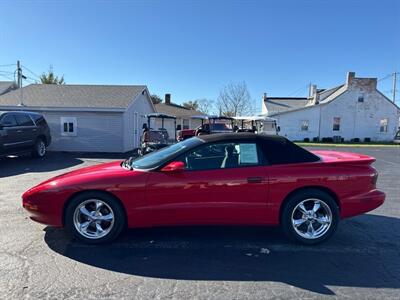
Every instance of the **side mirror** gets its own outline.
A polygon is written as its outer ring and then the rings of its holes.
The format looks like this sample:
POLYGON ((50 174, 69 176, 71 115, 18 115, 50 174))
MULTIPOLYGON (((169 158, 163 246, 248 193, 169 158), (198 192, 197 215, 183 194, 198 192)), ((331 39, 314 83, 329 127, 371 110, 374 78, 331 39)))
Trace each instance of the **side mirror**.
POLYGON ((185 164, 183 162, 179 161, 175 161, 170 163, 161 169, 162 172, 180 172, 184 171, 185 167, 185 164))
POLYGON ((277 126, 277 132, 280 132, 280 126, 277 126))

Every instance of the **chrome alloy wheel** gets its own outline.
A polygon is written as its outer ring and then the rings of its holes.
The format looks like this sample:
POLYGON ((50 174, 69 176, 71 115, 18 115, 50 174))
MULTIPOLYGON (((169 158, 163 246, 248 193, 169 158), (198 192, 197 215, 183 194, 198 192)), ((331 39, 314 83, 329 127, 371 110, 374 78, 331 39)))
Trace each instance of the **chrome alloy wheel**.
POLYGON ((291 218, 292 225, 296 233, 302 237, 308 239, 316 239, 322 236, 327 233, 332 223, 332 212, 329 206, 323 201, 319 199, 307 199, 300 202, 294 209, 292 213, 291 218))
POLYGON ((74 225, 77 231, 83 236, 90 239, 97 239, 101 238, 105 236, 110 232, 114 225, 114 213, 110 206, 102 200, 98 199, 90 199, 83 202, 77 206, 74 212, 73 219, 74 225))
POLYGON ((43 157, 45 155, 46 151, 46 147, 44 141, 40 140, 37 145, 37 152, 40 157, 43 157))

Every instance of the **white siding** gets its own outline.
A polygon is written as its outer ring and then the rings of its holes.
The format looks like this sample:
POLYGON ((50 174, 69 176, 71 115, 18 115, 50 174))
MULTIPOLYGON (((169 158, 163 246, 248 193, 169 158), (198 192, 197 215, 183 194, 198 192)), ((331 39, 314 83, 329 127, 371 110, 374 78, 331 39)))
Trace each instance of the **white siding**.
POLYGON ((57 151, 95 152, 123 152, 123 122, 122 113, 83 112, 69 112, 41 111, 49 125, 51 132, 52 142, 48 150, 57 151), (61 117, 75 117, 77 121, 77 136, 61 136, 61 117))
POLYGON ((155 112, 150 99, 147 95, 146 91, 145 93, 138 96, 132 103, 124 113, 123 135, 124 137, 123 151, 125 152, 133 150, 135 148, 139 147, 140 139, 142 132, 142 125, 147 122, 145 115, 155 112))
POLYGON ((369 138, 374 141, 392 141, 399 125, 400 112, 396 106, 374 88, 373 84, 368 85, 358 84, 352 84, 346 91, 331 102, 323 105, 317 105, 309 108, 281 114, 274 116, 277 120, 281 130, 280 134, 292 140, 303 140, 305 137, 311 139, 319 136, 320 138, 327 137, 340 136, 347 141, 358 137, 362 142, 365 138, 369 138), (380 132, 380 120, 384 118, 388 118, 388 128, 387 132, 380 132), (333 131, 333 117, 340 117, 340 131, 333 131), (301 131, 301 124, 302 120, 309 120, 309 131, 301 131), (358 102, 358 97, 362 94, 364 97, 364 102, 358 102))
POLYGON ((275 116, 273 117, 277 119, 277 124, 280 128, 279 134, 286 137, 291 140, 302 140, 305 138, 309 138, 311 141, 313 137, 318 137, 319 129, 319 113, 320 107, 316 106, 301 110, 300 110, 275 116), (301 131, 301 125, 303 120, 308 120, 309 124, 308 131, 301 131))

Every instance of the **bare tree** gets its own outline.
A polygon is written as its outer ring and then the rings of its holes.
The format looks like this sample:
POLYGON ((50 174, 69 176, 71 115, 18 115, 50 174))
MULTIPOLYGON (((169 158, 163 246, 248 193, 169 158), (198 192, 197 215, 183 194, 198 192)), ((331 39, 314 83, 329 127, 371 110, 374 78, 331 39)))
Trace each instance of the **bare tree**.
POLYGON ((200 99, 196 100, 197 104, 198 104, 198 108, 197 110, 205 114, 211 114, 213 110, 214 105, 214 101, 209 99, 203 98, 204 99, 200 99))
POLYGON ((253 110, 253 107, 251 97, 246 84, 244 81, 237 83, 231 83, 224 87, 220 92, 219 97, 217 102, 217 106, 221 115, 228 116, 238 116, 242 115, 251 114, 253 110))

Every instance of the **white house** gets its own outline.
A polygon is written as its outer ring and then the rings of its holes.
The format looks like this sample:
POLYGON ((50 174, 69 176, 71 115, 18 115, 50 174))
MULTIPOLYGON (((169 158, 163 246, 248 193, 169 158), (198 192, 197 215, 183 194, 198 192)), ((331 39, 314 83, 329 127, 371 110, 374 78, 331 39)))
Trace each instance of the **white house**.
POLYGON ((399 126, 400 108, 377 89, 377 78, 361 78, 355 77, 355 72, 349 72, 345 84, 326 90, 320 90, 313 86, 310 98, 298 98, 268 97, 265 93, 262 102, 262 113, 272 117, 276 118, 281 130, 280 134, 292 140, 316 139, 331 138, 335 140, 341 140, 350 141, 355 139, 376 141, 392 141, 399 126))
POLYGON ((143 85, 64 85, 42 84, 33 84, 19 89, 10 91, 0 96, 0 110, 19 110, 34 111, 42 113, 47 121, 51 130, 52 142, 48 150, 60 151, 93 152, 127 152, 139 146, 142 124, 146 122, 145 114, 155 112, 147 87, 143 85))

